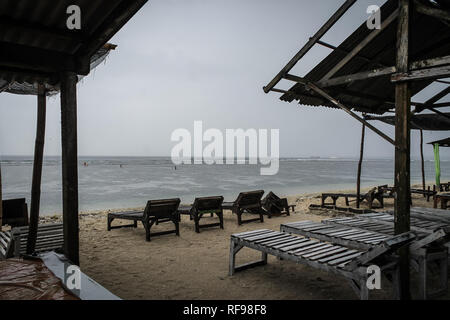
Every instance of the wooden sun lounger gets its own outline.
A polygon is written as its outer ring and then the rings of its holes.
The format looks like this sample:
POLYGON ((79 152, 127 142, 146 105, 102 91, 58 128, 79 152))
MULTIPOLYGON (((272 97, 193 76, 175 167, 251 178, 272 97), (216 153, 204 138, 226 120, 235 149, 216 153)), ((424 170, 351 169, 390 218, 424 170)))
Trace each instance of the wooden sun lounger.
MULTIPOLYGON (((300 235, 334 243, 360 250, 367 250, 393 237, 393 227, 389 227, 389 232, 382 232, 386 226, 381 224, 377 230, 373 224, 370 226, 372 230, 364 229, 364 224, 346 223, 347 220, 341 220, 337 223, 333 223, 333 218, 322 222, 302 221, 284 224, 280 225, 280 231, 300 235)), ((419 283, 420 297, 426 299, 441 295, 446 294, 448 290, 448 250, 440 242, 448 235, 442 228, 430 234, 426 234, 421 237, 417 235, 417 240, 411 243, 410 247, 410 255, 413 265, 419 273, 419 283), (427 272, 428 266, 433 263, 438 265, 439 269, 439 287, 434 290, 428 289, 429 277, 427 272)))
POLYGON ((289 205, 287 199, 288 198, 280 198, 271 191, 266 195, 262 201, 262 207, 265 211, 265 215, 266 213, 270 219, 273 216, 279 216, 285 214, 289 217, 291 208, 293 213, 295 210, 295 205, 289 205))
POLYGON ((223 196, 213 196, 209 197, 204 197, 196 198, 193 204, 189 206, 180 206, 178 210, 180 214, 190 215, 190 220, 194 220, 195 228, 195 232, 200 233, 200 228, 203 228, 219 226, 222 229, 224 229, 223 218, 223 211, 222 206, 223 200, 223 196), (211 218, 215 213, 219 219, 219 223, 213 223, 200 225, 200 219, 207 213, 211 214, 211 218))
POLYGON ((242 192, 240 193, 237 198, 234 202, 222 202, 222 208, 230 210, 237 215, 238 225, 245 223, 256 221, 264 222, 264 216, 263 218, 264 211, 262 208, 261 199, 264 193, 264 190, 256 190, 258 191, 242 192), (246 212, 259 215, 259 218, 248 219, 246 220, 242 220, 242 214, 246 212))
MULTIPOLYGON (((325 208, 327 205, 331 205, 336 206, 338 198, 344 197, 346 206, 350 206, 350 198, 358 198, 357 193, 322 193, 321 198, 321 206, 325 208), (332 198, 332 203, 326 203, 327 198, 332 198)), ((373 203, 376 199, 380 206, 378 207, 383 208, 384 206, 384 197, 382 193, 376 191, 376 188, 373 189, 366 193, 360 193, 360 200, 361 202, 365 200, 367 201, 370 209, 374 208, 373 203)))
POLYGON ((176 198, 172 199, 152 200, 148 201, 144 211, 133 211, 114 213, 108 213, 107 230, 126 227, 137 227, 137 222, 140 221, 144 226, 146 233, 146 241, 151 241, 149 237, 174 233, 179 237, 179 218, 178 209, 180 202, 180 198, 176 198), (175 230, 164 231, 152 233, 150 232, 151 228, 157 221, 160 223, 169 221, 174 223, 175 227, 175 230), (113 219, 121 219, 133 221, 133 224, 115 226, 111 226, 113 219))
MULTIPOLYGON (((0 232, 0 258, 20 257, 26 254, 26 250, 28 235, 28 226, 14 227, 9 231, 0 232)), ((64 241, 63 236, 63 223, 52 223, 50 224, 44 224, 38 225, 38 229, 35 249, 35 253, 39 253, 61 249, 63 246, 64 241)))
MULTIPOLYGON (((366 284, 368 279, 367 266, 375 263, 385 274, 389 273, 392 277, 396 291, 398 290, 398 274, 397 261, 391 253, 398 248, 407 244, 414 239, 414 235, 407 233, 391 238, 366 251, 351 249, 341 245, 300 236, 294 236, 287 233, 264 229, 235 234, 231 235, 229 274, 232 275, 236 272, 256 266, 267 264, 267 255, 270 254, 282 259, 304 264, 325 271, 340 275, 347 279, 355 291, 361 299, 368 299, 369 291, 366 284), (245 246, 262 252, 261 260, 235 267, 235 256, 245 246)), ((398 291, 394 294, 398 297, 398 291)))

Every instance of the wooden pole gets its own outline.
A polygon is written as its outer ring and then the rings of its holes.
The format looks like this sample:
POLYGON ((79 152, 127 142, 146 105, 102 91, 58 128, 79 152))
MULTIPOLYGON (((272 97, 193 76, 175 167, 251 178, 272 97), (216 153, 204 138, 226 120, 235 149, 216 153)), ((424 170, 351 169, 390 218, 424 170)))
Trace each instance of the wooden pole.
MULTIPOLYGON (((422 180, 422 185, 424 192, 426 189, 425 170, 424 165, 424 161, 423 144, 423 131, 421 128, 420 133, 420 146, 421 162, 422 180)), ((424 196, 425 197, 426 197, 425 193, 424 196)))
POLYGON ((38 228, 40 206, 41 186, 43 159, 45 135, 46 119, 46 100, 45 87, 42 83, 38 85, 37 106, 37 124, 35 146, 33 167, 32 186, 31 197, 30 218, 26 254, 34 254, 38 228))
POLYGON ((1 159, 0 161, 0 230, 1 232, 3 223, 2 218, 3 214, 2 197, 2 184, 1 167, 1 159))
POLYGON ((356 204, 357 208, 360 208, 360 204, 361 176, 362 163, 363 159, 364 150, 365 130, 365 126, 363 123, 362 127, 361 138, 360 152, 360 156, 358 165, 357 182, 357 200, 356 204))
MULTIPOLYGON (((394 206, 395 216, 395 234, 398 234, 410 231, 410 128, 409 123, 411 110, 410 109, 410 87, 408 82, 400 82, 395 84, 396 114, 395 139, 396 146, 395 151, 395 202, 394 206)), ((409 27, 410 5, 409 0, 399 0, 399 13, 397 35, 397 53, 396 62, 398 72, 408 73, 409 32, 409 27)), ((408 246, 399 250, 400 261, 399 262, 400 271, 399 282, 399 298, 403 300, 410 299, 409 250, 408 246)))
POLYGON ((62 178, 63 200, 63 219, 64 241, 64 252, 67 258, 74 264, 79 265, 79 233, 78 210, 78 170, 77 147, 77 106, 76 91, 77 75, 72 72, 63 72, 61 75, 61 119, 62 141, 62 178))

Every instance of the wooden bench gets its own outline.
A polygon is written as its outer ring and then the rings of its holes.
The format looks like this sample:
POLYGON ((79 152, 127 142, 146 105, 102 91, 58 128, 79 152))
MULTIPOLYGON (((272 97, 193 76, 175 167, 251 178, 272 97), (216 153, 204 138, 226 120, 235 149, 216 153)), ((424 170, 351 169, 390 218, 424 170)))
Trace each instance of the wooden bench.
POLYGON ((151 241, 151 236, 165 235, 174 233, 179 237, 179 225, 180 217, 179 219, 178 209, 180 202, 179 198, 171 199, 149 200, 144 210, 145 211, 132 211, 113 213, 109 213, 107 217, 107 230, 109 231, 113 229, 128 227, 132 227, 137 228, 137 222, 140 221, 144 226, 146 233, 146 241, 151 241), (157 222, 159 223, 164 222, 172 222, 175 226, 174 230, 165 231, 150 233, 151 227, 157 222), (112 226, 112 222, 116 219, 120 219, 133 221, 132 224, 112 226))
MULTIPOLYGON (((426 190, 413 188, 410 189, 410 193, 413 194, 420 194, 426 197, 427 203, 430 199, 430 198, 435 196, 437 192, 433 188, 433 190, 430 189, 430 185, 426 190)), ((394 187, 389 187, 387 186, 388 185, 378 186, 378 190, 383 193, 386 197, 394 197, 394 187)))
POLYGON ((193 205, 184 206, 180 206, 178 210, 181 215, 190 215, 190 220, 194 220, 195 228, 195 232, 200 233, 200 228, 206 228, 219 226, 222 229, 224 229, 223 218, 223 211, 222 206, 223 200, 223 196, 214 196, 210 197, 200 197, 195 199, 193 205), (209 213, 212 218, 215 213, 218 217, 220 222, 214 223, 200 225, 200 220, 204 215, 209 213))
POLYGON ((256 190, 258 191, 242 192, 240 193, 237 198, 234 202, 222 202, 222 208, 230 210, 237 215, 238 225, 245 223, 256 221, 264 222, 264 211, 262 207, 261 201, 264 191, 262 190, 256 190), (255 218, 244 220, 242 220, 242 214, 246 212, 259 215, 259 218, 255 218))
MULTIPOLYGON (((17 227, 13 228, 9 231, 0 232, 0 257, 5 258, 22 256, 26 254, 26 250, 28 235, 28 226, 21 227, 17 227)), ((36 242, 35 253, 39 253, 49 251, 61 249, 63 246, 64 241, 63 234, 63 223, 53 223, 51 224, 44 224, 38 225, 38 229, 36 242)))
MULTIPOLYGON (((365 229, 363 224, 358 224, 353 222, 346 223, 348 220, 339 220, 339 223, 333 223, 333 218, 322 222, 304 221, 282 224, 279 231, 315 238, 321 240, 335 243, 360 250, 367 250, 393 237, 393 226, 387 230, 384 224, 379 225, 377 229, 373 224, 369 226, 371 230, 365 229)), ((442 228, 430 234, 420 235, 416 235, 418 239, 411 243, 410 248, 410 255, 413 265, 418 272, 419 276, 419 289, 421 298, 427 299, 448 293, 448 249, 439 242, 447 236, 447 232, 442 228), (430 264, 436 264, 439 268, 439 287, 434 290, 427 288, 430 281, 427 270, 430 264)))
POLYGON ((295 205, 289 205, 287 199, 288 198, 281 198, 276 195, 271 191, 266 195, 262 201, 262 206, 269 219, 273 216, 279 216, 284 214, 287 216, 291 215, 290 214, 290 210, 295 211, 295 205))
POLYGON ((368 250, 357 250, 333 243, 318 240, 307 237, 296 236, 286 233, 266 229, 258 230, 240 233, 231 235, 230 248, 229 272, 230 276, 237 272, 253 267, 267 264, 267 255, 270 254, 284 260, 288 260, 342 276, 349 281, 352 287, 361 299, 368 299, 369 295, 367 284, 368 275, 367 270, 368 265, 376 264, 385 274, 389 273, 392 277, 396 291, 394 295, 398 296, 398 272, 397 261, 391 253, 400 247, 406 245, 414 239, 413 235, 408 233, 393 237, 368 250), (235 264, 236 255, 244 246, 261 252, 262 256, 260 260, 237 266, 235 264))
MULTIPOLYGON (((348 193, 322 193, 321 198, 321 206, 325 208, 327 205, 331 205, 336 206, 336 203, 339 198, 344 197, 346 206, 350 206, 350 198, 358 198, 358 194, 348 193), (327 198, 332 198, 332 203, 326 203, 327 198)), ((359 198, 360 202, 364 201, 364 200, 368 202, 369 208, 370 209, 374 208, 373 203, 376 199, 379 204, 379 208, 384 208, 384 198, 383 194, 376 191, 376 188, 373 189, 366 193, 362 193, 359 198)))

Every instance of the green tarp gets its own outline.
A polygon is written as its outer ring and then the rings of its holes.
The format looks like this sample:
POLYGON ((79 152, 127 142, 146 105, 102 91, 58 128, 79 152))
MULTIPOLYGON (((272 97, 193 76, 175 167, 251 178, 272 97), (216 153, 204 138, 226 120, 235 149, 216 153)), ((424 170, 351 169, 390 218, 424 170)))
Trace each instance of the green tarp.
POLYGON ((439 145, 440 144, 436 143, 432 146, 434 146, 434 157, 435 163, 436 181, 436 185, 439 190, 440 182, 440 162, 439 149, 439 145))

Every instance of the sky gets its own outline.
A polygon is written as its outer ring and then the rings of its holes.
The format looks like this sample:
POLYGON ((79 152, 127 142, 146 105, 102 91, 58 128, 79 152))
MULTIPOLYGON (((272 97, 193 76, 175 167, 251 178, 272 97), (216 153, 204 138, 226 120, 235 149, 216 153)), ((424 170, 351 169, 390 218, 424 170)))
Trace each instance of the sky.
MULTIPOLYGON (((343 1, 327 0, 150 0, 110 41, 118 46, 107 59, 78 84, 78 150, 80 156, 169 156, 172 148, 176 143, 170 140, 172 132, 180 127, 193 131, 194 121, 202 120, 204 129, 280 129, 280 156, 285 157, 359 157, 361 124, 342 111, 323 108, 312 108, 280 101, 278 93, 265 94, 262 89, 337 9, 343 1)), ((0 155, 33 155, 36 124, 36 97, 14 95, 3 93, 0 97, 0 155)), ((368 18, 366 10, 369 5, 381 5, 385 1, 365 0, 357 2, 322 39, 337 46, 368 18)), ((58 95, 48 99, 45 155, 61 155, 60 103, 58 95)), ((366 131, 366 158, 394 158, 394 147, 370 131, 366 131)), ((331 51, 317 45, 290 73, 303 76, 331 51)), ((411 131, 411 158, 419 158, 419 132, 411 131)), ((412 99, 421 102, 439 91, 440 86, 433 86, 412 99)), ((423 132, 425 142, 448 137, 448 133, 423 132)), ((379 129, 394 137, 393 127, 374 122, 379 129)), ((425 158, 433 159, 432 147, 425 144, 425 158)), ((450 159, 450 149, 441 148, 441 159, 450 159)), ((288 88, 293 84, 284 79, 277 87, 288 88)))

